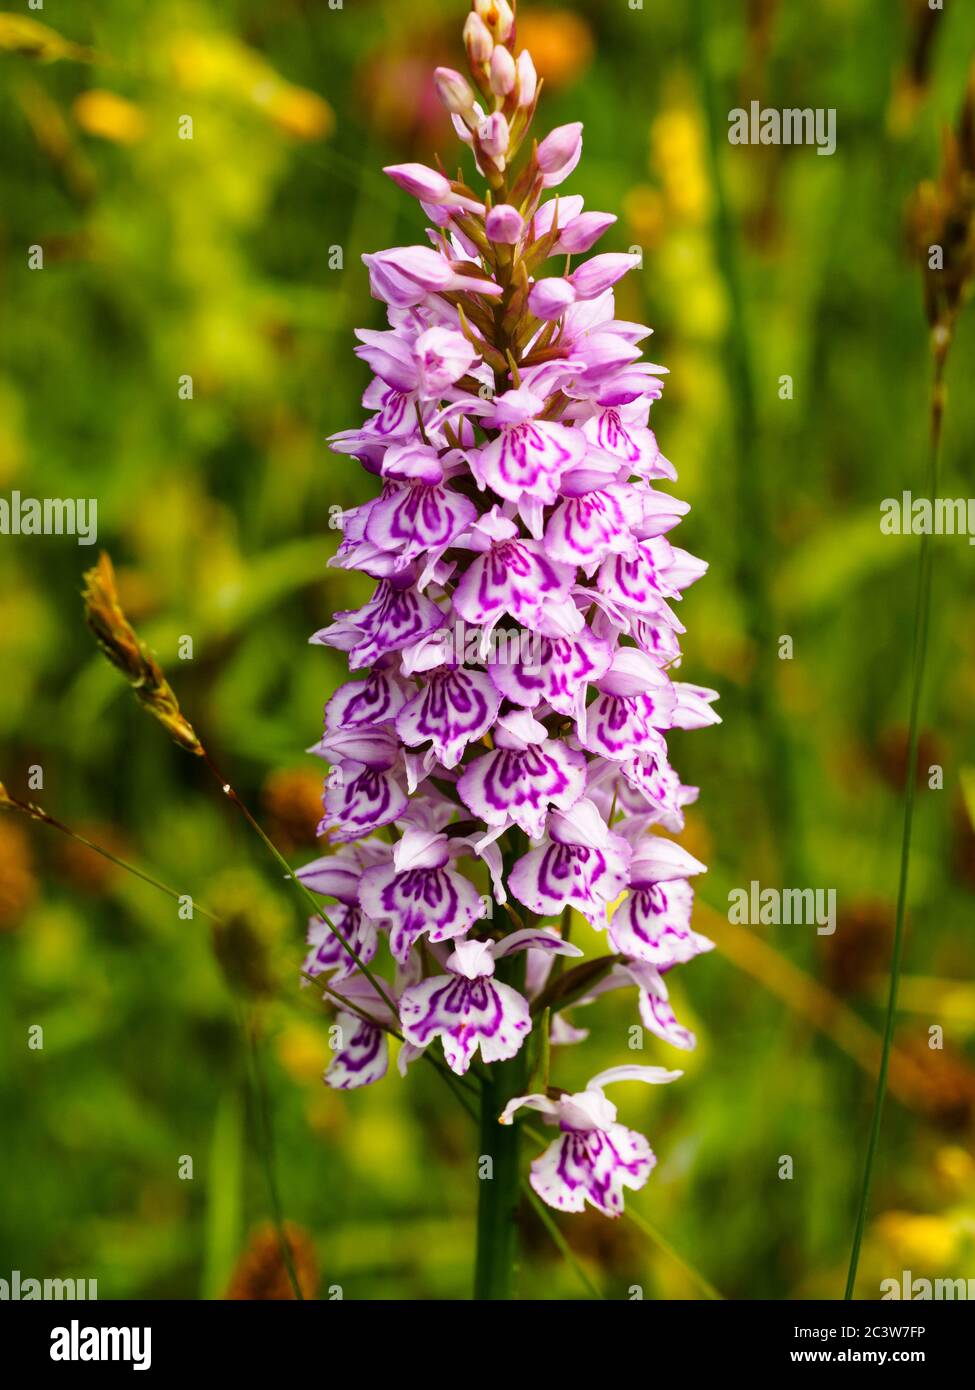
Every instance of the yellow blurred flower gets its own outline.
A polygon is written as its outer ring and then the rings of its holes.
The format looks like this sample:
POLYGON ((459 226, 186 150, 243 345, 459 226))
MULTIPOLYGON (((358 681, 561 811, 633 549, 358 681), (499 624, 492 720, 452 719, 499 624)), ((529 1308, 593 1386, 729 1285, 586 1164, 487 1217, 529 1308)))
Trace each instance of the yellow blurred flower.
POLYGON ((534 11, 518 17, 518 43, 530 51, 538 73, 549 87, 556 88, 569 83, 586 70, 592 59, 594 47, 592 33, 586 21, 581 16, 565 11, 534 11))
POLYGON ((24 979, 40 987, 48 987, 71 977, 77 969, 85 951, 85 937, 84 926, 73 905, 66 903, 52 904, 41 901, 32 915, 30 932, 24 935, 21 965, 24 979))
POLYGON ((418 1160, 409 1142, 410 1138, 396 1115, 384 1110, 378 1110, 360 1114, 348 1134, 347 1145, 348 1161, 360 1178, 389 1192, 408 1192, 415 1178, 418 1160))
POLYGON ((115 143, 128 145, 136 143, 144 137, 146 130, 146 118, 140 107, 114 92, 102 89, 91 89, 79 94, 72 107, 74 118, 86 133, 115 143))
POLYGON ((257 53, 230 36, 213 33, 184 34, 174 37, 171 50, 171 60, 177 80, 187 90, 244 101, 264 113, 279 129, 296 138, 310 140, 326 138, 334 128, 334 113, 327 101, 314 92, 288 83, 257 53))
POLYGON ((651 166, 663 182, 665 197, 674 216, 698 226, 707 219, 710 205, 710 186, 706 171, 704 135, 699 114, 689 107, 673 106, 664 111, 653 121, 650 132, 651 166))
POLYGON ((624 197, 623 206, 624 215, 636 242, 645 249, 654 249, 660 244, 665 230, 665 213, 662 195, 658 190, 648 185, 640 184, 630 190, 624 197))
POLYGON ((273 123, 287 134, 297 139, 314 140, 325 138, 334 128, 333 112, 325 100, 310 90, 277 82, 265 90, 263 85, 252 94, 255 104, 263 108, 273 123))
POLYGON ((943 1216, 895 1211, 890 1211, 878 1217, 875 1227, 876 1233, 891 1249, 896 1256, 906 1262, 929 1268, 943 1268, 951 1262, 958 1246, 959 1232, 943 1216))
POLYGON ((725 331, 729 312, 725 288, 714 267, 709 239, 703 230, 677 222, 660 251, 657 268, 661 281, 669 287, 683 333, 690 337, 708 341, 719 339, 725 331))
POLYGON ((282 1067, 296 1081, 319 1081, 330 1056, 323 1030, 303 1021, 293 1021, 286 1025, 278 1035, 275 1042, 276 1051, 282 1067))
POLYGON ((50 62, 62 59, 90 62, 95 61, 97 55, 91 50, 66 39, 53 29, 27 16, 5 13, 0 15, 0 50, 15 53, 21 56, 44 62, 50 62))
POLYGON ((957 1194, 975 1193, 975 1157, 966 1149, 957 1145, 947 1145, 938 1150, 934 1162, 935 1173, 942 1186, 957 1194))

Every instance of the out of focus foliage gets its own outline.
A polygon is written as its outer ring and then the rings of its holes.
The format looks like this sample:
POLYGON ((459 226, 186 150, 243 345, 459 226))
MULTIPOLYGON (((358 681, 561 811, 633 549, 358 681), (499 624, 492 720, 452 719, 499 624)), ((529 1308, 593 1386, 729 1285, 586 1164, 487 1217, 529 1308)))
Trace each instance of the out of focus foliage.
MULTIPOLYGON (((916 184, 936 171, 940 126, 956 117, 975 44, 971 7, 851 0, 670 4, 524 2, 523 33, 546 79, 541 121, 585 120, 586 154, 570 188, 621 217, 605 249, 642 248, 645 268, 620 291, 620 315, 655 325, 653 356, 672 371, 653 424, 693 509, 680 538, 712 568, 686 601, 685 677, 721 688, 723 727, 672 745, 676 766, 703 790, 685 841, 714 867, 702 888, 699 924, 721 947, 673 985, 679 1011, 701 1037, 678 1086, 620 1092, 621 1116, 650 1134, 660 1166, 634 1204, 727 1296, 832 1297, 842 1289, 876 1062, 897 875, 916 541, 880 534, 880 500, 923 488, 929 362, 918 272, 905 251, 903 208, 916 184), (701 92, 706 67, 719 114, 750 101, 837 109, 838 151, 716 145, 731 222, 721 227, 701 92), (833 938, 802 927, 729 927, 727 891, 751 883, 836 889, 840 922, 833 938)), ((0 15, 0 282, 0 496, 97 497, 99 542, 114 554, 125 609, 158 653, 192 723, 294 862, 315 856, 319 765, 306 756, 341 658, 305 642, 333 611, 362 601, 361 581, 325 567, 337 540, 329 519, 373 486, 324 436, 358 422, 366 371, 351 354, 354 325, 379 326, 360 253, 421 238, 420 212, 380 174, 388 161, 456 154, 428 80, 437 61, 458 65, 463 0, 157 0, 0 15)), ((0 775, 7 786, 198 901, 231 914, 263 986, 242 998, 221 967, 236 948, 147 886, 39 825, 0 812, 0 1106, 4 1155, 0 1273, 98 1278, 100 1296, 284 1296, 248 1096, 254 1035, 270 1094, 277 1175, 304 1288, 358 1298, 467 1296, 476 1193, 473 1128, 429 1067, 350 1096, 324 1089, 329 1020, 314 990, 298 988, 303 908, 198 764, 148 721, 83 630, 78 590, 95 554, 66 537, 0 538, 0 775)), ((975 889, 975 613, 970 546, 939 539, 912 898, 892 1085, 859 1291, 876 1298, 883 1276, 975 1276, 973 893, 975 889)), ((587 1215, 561 1227, 608 1297, 694 1295, 685 1274, 630 1224, 587 1215)), ((975 311, 962 319, 950 370, 943 495, 973 493, 975 311)), ((586 1011, 591 1069, 628 1059, 675 1063, 663 1042, 627 1052, 633 1000, 611 995, 586 1011)), ((524 1297, 575 1296, 576 1279, 527 1208, 524 1297)), ((553 1079, 582 1084, 581 1059, 564 1049, 553 1079)))

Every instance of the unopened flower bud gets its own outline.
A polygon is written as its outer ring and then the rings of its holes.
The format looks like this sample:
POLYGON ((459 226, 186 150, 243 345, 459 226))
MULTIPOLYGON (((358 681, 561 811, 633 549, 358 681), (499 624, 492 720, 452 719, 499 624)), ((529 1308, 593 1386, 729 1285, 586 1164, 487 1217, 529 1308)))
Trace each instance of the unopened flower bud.
POLYGON ((544 183, 547 188, 558 185, 574 170, 581 156, 582 146, 582 123, 574 122, 554 129, 538 146, 537 155, 538 166, 544 177, 544 183))
POLYGON ((520 213, 511 204, 499 204, 491 209, 486 218, 485 227, 487 236, 492 242, 511 245, 516 244, 524 234, 525 222, 520 213))
POLYGON ((494 160, 503 160, 507 154, 510 141, 510 134, 507 121, 502 113, 496 111, 479 125, 477 133, 479 144, 485 154, 494 160))
MULTIPOLYGON (((384 171, 400 188, 420 200, 421 206, 468 211, 478 214, 483 213, 484 205, 461 192, 442 174, 419 163, 408 163, 400 165, 384 167, 384 171)), ((449 224, 449 212, 439 216, 434 215, 430 218, 440 227, 449 224)))
POLYGON ((478 14, 472 12, 468 16, 463 29, 463 38, 471 68, 476 68, 487 64, 491 61, 494 48, 494 41, 488 28, 478 14))
POLYGON ((464 273, 456 273, 455 264, 430 247, 411 246, 391 249, 375 254, 364 254, 362 258, 368 269, 371 291, 374 297, 397 308, 407 308, 422 303, 427 294, 458 290, 496 295, 502 294, 501 287, 494 282, 466 272, 466 263, 458 263, 464 273))
POLYGON ((518 104, 522 109, 531 106, 535 99, 537 88, 537 74, 530 52, 526 49, 519 54, 516 65, 518 88, 518 104))
POLYGON ((474 93, 466 79, 456 70, 440 66, 434 72, 434 82, 439 99, 444 106, 451 114, 463 117, 469 116, 473 113, 475 105, 474 93))
POLYGON ((612 224, 618 220, 615 215, 593 211, 581 214, 567 222, 563 227, 552 252, 575 255, 586 253, 612 224))
POLYGON ((371 255, 362 255, 369 273, 373 296, 397 307, 409 307, 420 302, 426 294, 442 291, 447 287, 451 277, 450 267, 446 259, 431 247, 411 247, 395 248, 371 255))
POLYGON ((530 312, 537 318, 544 321, 552 321, 558 319, 569 306, 576 301, 576 292, 570 281, 563 278, 547 278, 536 283, 530 293, 528 303, 530 312))
POLYGON ((384 171, 401 189, 415 197, 437 204, 449 199, 452 191, 449 180, 437 171, 430 169, 421 163, 408 163, 399 165, 384 167, 384 171))
POLYGON ((573 289, 579 299, 588 300, 596 298, 608 289, 632 269, 640 264, 640 256, 629 254, 617 254, 611 253, 596 256, 579 268, 570 278, 573 289))
POLYGON ((508 95, 514 88, 516 80, 516 66, 509 49, 499 44, 492 53, 490 64, 490 83, 492 91, 497 95, 503 97, 508 95))
POLYGON ((475 0, 474 10, 477 15, 486 25, 497 41, 505 43, 513 33, 515 20, 513 10, 507 0, 475 0))

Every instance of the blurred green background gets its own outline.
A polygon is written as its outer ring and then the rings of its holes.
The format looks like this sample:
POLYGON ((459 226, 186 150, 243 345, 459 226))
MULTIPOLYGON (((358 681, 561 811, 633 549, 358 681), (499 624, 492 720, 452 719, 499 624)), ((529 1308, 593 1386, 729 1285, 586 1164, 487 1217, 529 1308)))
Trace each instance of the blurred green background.
MULTIPOLYGON (((619 315, 655 325, 651 354, 672 371, 652 423, 693 508, 679 539, 712 567, 684 604, 686 678, 721 689, 721 728, 671 739, 675 766, 703 791, 684 842, 711 865, 696 920, 720 949, 671 977, 678 1015, 699 1033, 698 1051, 679 1058, 657 1039, 626 1052, 633 997, 610 996, 575 1016, 592 1038, 559 1054, 555 1079, 570 1088, 623 1059, 687 1066, 677 1086, 619 1091, 621 1119, 649 1133, 660 1166, 631 1205, 727 1297, 801 1298, 842 1294, 882 1027, 898 865, 917 540, 880 534, 880 500, 924 487, 930 365, 919 278, 903 230, 906 199, 938 167, 940 126, 956 119, 975 45, 975 13, 958 3, 933 16, 923 0, 695 0, 691 5, 523 2, 520 35, 545 79, 539 129, 581 118, 587 147, 568 189, 621 216, 603 249, 642 248, 645 265, 618 292, 619 315), (726 113, 750 102, 837 108, 838 152, 727 145, 726 113), (837 890, 839 929, 730 926, 727 892, 751 883, 837 890)), ((321 705, 342 677, 341 655, 305 644, 332 611, 361 603, 369 584, 325 566, 337 542, 329 511, 369 496, 373 483, 324 444, 327 433, 359 423, 367 369, 352 356, 354 326, 381 326, 359 255, 422 239, 421 212, 379 172, 385 162, 458 156, 429 84, 436 63, 461 66, 462 0, 182 0, 103 0, 84 9, 0 14, 0 277, 0 495, 93 497, 130 616, 162 658, 188 715, 292 862, 314 858, 321 765, 301 752, 318 737, 321 705)), ((0 817, 0 1275, 97 1277, 100 1297, 274 1296, 287 1290, 272 1238, 242 1020, 258 1033, 284 1215, 295 1225, 308 1290, 359 1299, 468 1296, 475 1198, 475 1131, 429 1067, 349 1096, 325 1089, 329 1016, 295 978, 305 928, 301 904, 199 766, 152 725, 96 651, 80 617, 80 576, 97 556, 68 537, 0 538, 0 776, 7 786, 207 906, 246 917, 280 982, 273 998, 243 1005, 224 981, 205 918, 183 921, 167 898, 23 816, 0 817)), ((975 597, 969 546, 939 539, 905 970, 888 1104, 858 1292, 876 1298, 884 1276, 975 1277, 973 895, 975 891, 975 597)), ((590 1214, 557 1223, 606 1296, 696 1297, 690 1276, 635 1225, 590 1214)), ((950 364, 942 496, 971 494, 975 314, 966 316, 950 364)), ((546 1300, 586 1293, 528 1208, 521 1296, 546 1300)))

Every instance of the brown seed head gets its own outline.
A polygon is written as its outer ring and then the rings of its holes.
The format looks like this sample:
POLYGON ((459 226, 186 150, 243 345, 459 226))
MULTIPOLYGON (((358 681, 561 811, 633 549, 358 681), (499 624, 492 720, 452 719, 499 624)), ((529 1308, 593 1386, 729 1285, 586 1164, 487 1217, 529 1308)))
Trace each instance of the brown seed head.
POLYGON ((163 725, 179 745, 201 757, 204 750, 191 724, 181 713, 177 699, 152 652, 139 638, 126 617, 119 600, 113 565, 108 555, 103 551, 97 564, 84 575, 85 587, 83 593, 86 621, 106 657, 126 677, 143 706, 163 725))
MULTIPOLYGON (((268 1222, 254 1231, 233 1272, 226 1297, 231 1300, 291 1300, 294 1296, 282 1255, 280 1240, 276 1229, 268 1222)), ((298 1284, 306 1298, 313 1298, 318 1283, 317 1266, 313 1242, 307 1232, 291 1222, 285 1222, 283 1230, 290 1250, 298 1284)))
POLYGON ((943 136, 942 166, 937 179, 924 181, 917 188, 908 206, 908 236, 912 251, 920 260, 924 275, 925 308, 930 326, 943 340, 950 340, 955 320, 975 281, 975 71, 973 67, 956 131, 945 128, 943 136))

